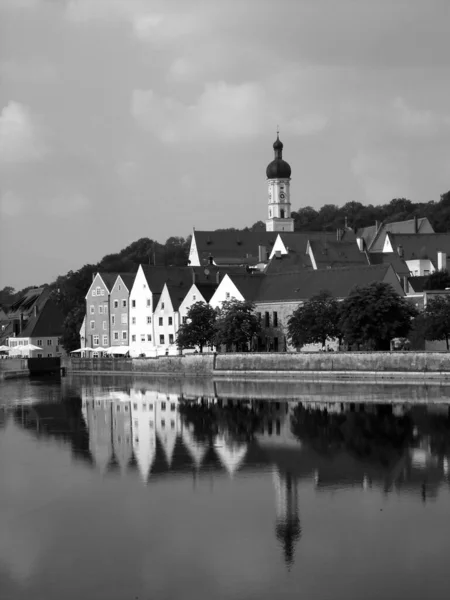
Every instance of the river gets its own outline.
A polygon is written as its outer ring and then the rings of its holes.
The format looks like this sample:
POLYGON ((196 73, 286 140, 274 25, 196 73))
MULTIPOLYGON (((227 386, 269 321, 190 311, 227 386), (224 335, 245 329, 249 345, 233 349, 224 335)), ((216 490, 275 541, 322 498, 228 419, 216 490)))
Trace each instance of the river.
POLYGON ((448 599, 449 593, 450 519, 450 388, 442 386, 315 384, 290 381, 253 382, 159 379, 76 375, 60 380, 9 380, 0 384, 0 600, 92 600, 333 599, 448 599))

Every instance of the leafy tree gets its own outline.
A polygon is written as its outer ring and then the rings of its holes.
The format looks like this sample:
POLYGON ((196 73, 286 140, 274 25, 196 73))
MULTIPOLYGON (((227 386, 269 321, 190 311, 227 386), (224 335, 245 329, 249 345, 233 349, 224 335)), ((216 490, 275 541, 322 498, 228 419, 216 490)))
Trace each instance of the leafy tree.
POLYGON ((290 341, 296 348, 300 348, 306 344, 315 343, 321 343, 324 347, 327 339, 339 337, 340 333, 338 326, 339 308, 338 302, 326 291, 322 291, 298 307, 290 317, 288 321, 288 337, 290 341))
POLYGON ((426 290, 445 290, 446 288, 450 288, 450 273, 446 270, 442 270, 440 271, 435 271, 428 276, 424 284, 423 289, 426 290))
POLYGON ((407 337, 412 325, 412 319, 417 313, 416 309, 402 297, 396 293, 390 284, 381 282, 375 282, 364 287, 354 287, 347 298, 341 303, 339 324, 345 341, 351 345, 361 345, 368 349, 381 350, 389 350, 391 339, 397 337, 407 337))
POLYGON ((243 349, 247 349, 255 336, 260 332, 260 324, 258 319, 254 313, 254 306, 252 302, 245 301, 234 300, 224 302, 218 313, 216 324, 215 346, 225 345, 227 349, 235 345, 236 350, 243 349))
POLYGON ((431 341, 435 341, 446 340, 447 352, 450 348, 450 295, 444 296, 437 296, 428 302, 425 310, 418 319, 420 328, 425 339, 431 341))
POLYGON ((79 305, 69 311, 64 321, 63 328, 63 333, 61 337, 61 342, 67 353, 80 347, 80 330, 85 314, 85 309, 84 305, 79 305))
POLYGON ((214 309, 210 306, 202 302, 197 302, 189 308, 187 315, 187 322, 180 325, 177 335, 177 344, 180 349, 187 348, 199 347, 202 354, 203 347, 209 345, 213 345, 215 334, 215 324, 217 315, 214 309))

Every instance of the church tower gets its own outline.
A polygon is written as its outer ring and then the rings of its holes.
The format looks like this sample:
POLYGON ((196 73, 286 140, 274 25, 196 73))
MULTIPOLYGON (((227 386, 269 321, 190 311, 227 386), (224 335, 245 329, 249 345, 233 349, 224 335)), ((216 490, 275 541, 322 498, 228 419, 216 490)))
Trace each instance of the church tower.
POLYGON ((267 167, 266 171, 268 190, 268 218, 266 222, 266 231, 273 232, 294 232, 294 221, 291 217, 290 187, 291 167, 282 157, 283 144, 279 139, 279 135, 277 131, 277 139, 273 145, 274 151, 274 160, 267 167))
POLYGON ((294 554, 295 546, 301 535, 301 530, 299 514, 299 504, 297 484, 297 480, 290 473, 282 474, 276 468, 273 473, 274 483, 276 495, 276 536, 282 548, 284 561, 289 570, 294 562, 294 554))

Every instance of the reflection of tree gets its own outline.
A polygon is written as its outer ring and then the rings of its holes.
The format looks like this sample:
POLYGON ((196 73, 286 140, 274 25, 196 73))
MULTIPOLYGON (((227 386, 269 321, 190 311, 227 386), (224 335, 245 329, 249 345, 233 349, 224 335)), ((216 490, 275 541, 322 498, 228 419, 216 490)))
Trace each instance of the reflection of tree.
POLYGON ((393 455, 399 455, 412 439, 413 435, 413 423, 409 416, 396 417, 392 413, 392 407, 387 405, 378 405, 375 413, 362 410, 358 412, 330 413, 326 410, 313 409, 300 404, 293 412, 291 424, 293 433, 304 442, 309 444, 320 453, 331 454, 341 449, 346 450, 361 460, 370 461, 386 466, 391 462, 393 455))
POLYGON ((193 435, 198 442, 211 442, 215 435, 221 435, 233 442, 248 442, 254 439, 255 434, 262 425, 264 416, 270 411, 270 404, 258 408, 252 403, 250 407, 247 402, 236 402, 231 405, 224 406, 220 403, 209 404, 205 402, 198 404, 184 402, 180 404, 179 410, 183 420, 187 424, 193 426, 193 435))
POLYGON ((69 397, 60 402, 43 403, 16 407, 12 412, 15 423, 39 437, 46 436, 62 440, 70 444, 74 455, 92 464, 92 458, 89 449, 89 438, 87 429, 83 418, 81 409, 82 403, 80 397, 69 397))
POLYGON ((434 455, 441 457, 446 456, 450 456, 450 405, 440 406, 436 405, 433 407, 414 407, 411 411, 411 415, 417 428, 417 433, 421 438, 426 437, 429 446, 430 452, 434 455), (435 412, 437 409, 439 412, 435 412))

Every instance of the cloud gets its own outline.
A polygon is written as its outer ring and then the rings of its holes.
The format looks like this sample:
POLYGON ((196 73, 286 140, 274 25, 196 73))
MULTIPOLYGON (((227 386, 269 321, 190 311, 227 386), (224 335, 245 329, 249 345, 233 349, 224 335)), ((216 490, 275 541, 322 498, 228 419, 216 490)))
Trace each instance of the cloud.
POLYGON ((88 197, 80 193, 70 193, 70 194, 59 196, 54 196, 41 201, 41 207, 49 216, 58 217, 67 217, 72 216, 90 209, 91 203, 88 197))
POLYGON ((0 114, 0 163, 11 164, 40 160, 47 151, 40 139, 38 129, 28 108, 17 102, 11 101, 8 105, 4 107, 0 114))
MULTIPOLYGON (((131 110, 133 116, 143 127, 152 132, 165 143, 204 141, 228 141, 254 138, 267 128, 268 124, 275 124, 280 121, 279 108, 269 98, 263 85, 259 83, 230 84, 219 82, 206 84, 202 93, 193 104, 187 105, 172 97, 160 96, 152 90, 134 90, 132 95, 131 110)), ((289 120, 284 119, 285 126, 292 127, 295 134, 316 133, 325 127, 326 119, 318 114, 294 115, 289 120)))
POLYGON ((7 217, 15 217, 19 215, 23 212, 23 200, 12 191, 8 189, 0 198, 0 214, 7 217))

